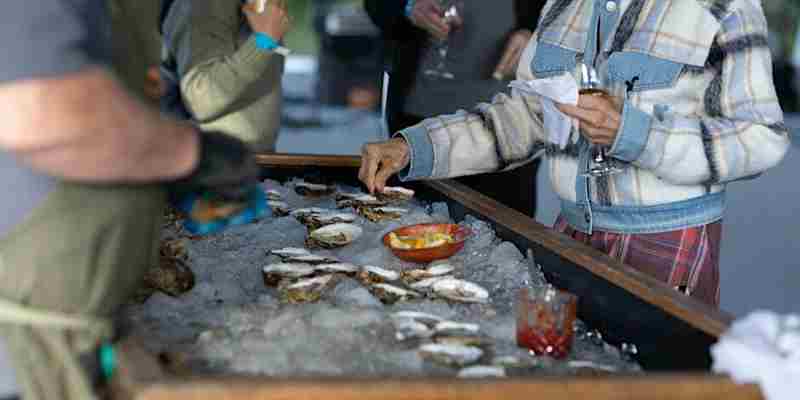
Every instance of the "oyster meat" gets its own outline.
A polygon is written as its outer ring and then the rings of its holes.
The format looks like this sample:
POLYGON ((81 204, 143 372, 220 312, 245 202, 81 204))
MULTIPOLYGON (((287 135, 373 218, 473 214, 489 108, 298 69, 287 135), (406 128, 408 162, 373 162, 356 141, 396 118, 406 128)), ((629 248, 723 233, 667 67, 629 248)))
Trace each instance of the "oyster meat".
POLYGON ((486 366, 480 365, 478 366, 474 366, 463 369, 458 373, 457 377, 464 379, 474 379, 497 378, 506 378, 506 373, 505 368, 501 366, 486 366))
POLYGON ((434 343, 422 345, 419 349, 420 355, 424 358, 443 364, 450 366, 461 367, 476 363, 483 355, 483 350, 476 347, 459 345, 434 343))
POLYGON ((285 202, 277 200, 268 200, 267 204, 273 212, 274 215, 282 217, 290 214, 290 206, 285 202))
POLYGON ((317 197, 328 195, 334 193, 335 187, 322 184, 318 184, 305 182, 296 182, 294 185, 294 189, 296 193, 302 196, 317 197))
POLYGON ((360 269, 355 265, 348 263, 327 263, 316 265, 314 268, 317 273, 331 274, 335 274, 337 273, 346 275, 353 276, 358 273, 360 269))
POLYGON ((335 248, 345 246, 351 243, 357 239, 362 235, 363 231, 359 226, 353 224, 337 223, 322 227, 311 232, 308 237, 306 243, 310 247, 335 248))
POLYGON ((372 222, 376 222, 400 219, 404 215, 409 213, 408 209, 396 207, 383 206, 381 207, 359 207, 358 210, 359 214, 372 222))
POLYGON ((382 192, 378 194, 378 198, 385 201, 395 202, 411 200, 414 196, 415 192, 409 189, 400 187, 385 187, 382 192))
POLYGON ((279 263, 267 265, 263 269, 263 277, 265 285, 271 287, 277 286, 279 282, 285 279, 293 280, 313 275, 315 271, 313 267, 307 264, 291 263, 279 263))
POLYGON ((400 273, 374 266, 364 266, 359 274, 359 279, 366 284, 375 284, 396 281, 400 279, 400 273))
POLYGON ((450 300, 471 303, 486 303, 489 299, 489 294, 487 290, 480 286, 471 282, 453 278, 439 280, 434 283, 432 289, 436 295, 450 300))
POLYGON ((376 284, 371 287, 372 293, 384 303, 390 305, 400 301, 405 301, 414 298, 421 297, 418 293, 398 287, 387 284, 376 284))
POLYGON ((326 289, 332 285, 333 281, 333 275, 325 275, 308 279, 304 279, 280 288, 281 299, 286 302, 294 304, 318 301, 326 289))
POLYGON ((404 271, 402 274, 402 279, 408 284, 428 278, 444 276, 452 273, 455 269, 451 264, 437 264, 425 269, 420 269, 404 271))

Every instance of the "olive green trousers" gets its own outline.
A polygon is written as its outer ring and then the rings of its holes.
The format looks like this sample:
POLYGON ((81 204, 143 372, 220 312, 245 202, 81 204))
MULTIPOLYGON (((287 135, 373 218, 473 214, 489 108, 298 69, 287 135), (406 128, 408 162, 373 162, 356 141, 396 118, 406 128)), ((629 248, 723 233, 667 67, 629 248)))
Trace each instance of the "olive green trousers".
POLYGON ((139 284, 146 270, 156 262, 165 195, 158 186, 88 186, 62 183, 25 221, 0 240, 0 334, 6 340, 19 385, 26 400, 87 399, 95 398, 87 374, 79 365, 78 356, 95 348, 100 341, 108 338, 110 324, 107 319, 139 284))

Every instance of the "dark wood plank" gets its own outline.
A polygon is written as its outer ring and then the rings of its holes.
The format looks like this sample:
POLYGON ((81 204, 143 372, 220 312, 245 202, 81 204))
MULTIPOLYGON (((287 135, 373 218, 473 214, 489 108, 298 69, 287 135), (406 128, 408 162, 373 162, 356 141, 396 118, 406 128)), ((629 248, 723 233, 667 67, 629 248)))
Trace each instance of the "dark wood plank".
POLYGON ((361 163, 361 158, 356 156, 321 155, 301 154, 271 153, 256 154, 256 159, 259 164, 267 167, 271 166, 278 167, 326 167, 349 168, 358 168, 361 163))
POLYGON ((583 399, 604 400, 763 400, 759 389, 752 385, 740 386, 723 377, 695 375, 668 375, 660 376, 521 380, 464 381, 450 380, 409 381, 401 380, 373 381, 369 380, 331 381, 316 381, 239 379, 197 380, 147 385, 140 390, 136 400, 254 400, 258 399, 283 400, 323 399, 338 400, 404 400, 411 399, 456 400, 534 399, 565 400, 583 399))

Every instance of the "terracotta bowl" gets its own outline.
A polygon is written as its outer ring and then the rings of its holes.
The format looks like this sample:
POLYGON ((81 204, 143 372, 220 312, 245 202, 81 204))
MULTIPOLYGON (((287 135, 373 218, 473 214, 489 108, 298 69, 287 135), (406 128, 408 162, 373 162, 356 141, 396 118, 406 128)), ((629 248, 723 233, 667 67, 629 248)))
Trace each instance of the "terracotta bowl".
POLYGON ((385 246, 389 247, 395 256, 405 261, 420 263, 429 263, 436 260, 446 259, 452 256, 462 249, 467 238, 471 235, 471 231, 467 228, 454 224, 420 224, 399 228, 385 235, 383 239, 385 246), (417 236, 426 233, 447 233, 453 236, 454 242, 434 247, 421 249, 399 249, 391 246, 389 236, 392 232, 399 236, 417 236))

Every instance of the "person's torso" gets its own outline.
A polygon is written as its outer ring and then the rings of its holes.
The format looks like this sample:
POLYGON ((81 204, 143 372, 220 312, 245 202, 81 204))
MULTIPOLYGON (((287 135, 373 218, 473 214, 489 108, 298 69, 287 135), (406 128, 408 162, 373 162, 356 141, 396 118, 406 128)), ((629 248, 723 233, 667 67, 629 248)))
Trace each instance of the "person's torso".
MULTIPOLYGON (((176 60, 178 49, 169 47, 175 43, 170 36, 173 32, 183 29, 182 24, 191 24, 192 13, 206 11, 197 9, 198 4, 193 4, 191 0, 176 0, 163 23, 164 29, 163 33, 165 46, 162 50, 162 77, 168 86, 167 95, 162 99, 161 108, 179 118, 192 120, 203 129, 223 132, 236 137, 254 146, 258 151, 273 151, 280 122, 280 110, 282 102, 280 86, 280 77, 283 71, 282 66, 262 75, 258 82, 242 90, 237 90, 237 98, 225 100, 231 103, 226 112, 209 119, 200 120, 192 114, 181 93, 181 82, 185 77, 179 71, 178 65, 181 60, 176 60)), ((237 51, 251 37, 253 32, 243 16, 238 11, 242 1, 231 1, 231 7, 235 7, 237 11, 235 19, 227 22, 238 25, 239 31, 231 38, 233 51, 237 51)), ((202 43, 193 43, 192 46, 203 47, 202 43)), ((232 86, 238 86, 237 82, 227 82, 232 86)))
POLYGON ((445 66, 446 70, 453 73, 454 79, 445 79, 429 76, 426 71, 436 67, 438 60, 437 49, 429 43, 423 44, 416 76, 409 92, 405 105, 405 112, 416 116, 425 117, 454 112, 459 109, 470 109, 477 103, 491 100, 493 94, 505 90, 508 82, 495 80, 492 76, 505 48, 507 39, 517 25, 517 16, 515 10, 515 0, 464 0, 463 27, 452 32, 450 36, 445 66))
MULTIPOLYGON (((39 173, 20 163, 14 155, 6 151, 0 150, 0 186, 4 188, 6 194, 0 198, 0 238, 8 234, 15 226, 23 221, 35 208, 39 206, 56 187, 57 180, 39 173)), ((52 21, 54 29, 85 30, 85 37, 93 39, 74 44, 92 60, 108 60, 109 53, 110 28, 105 0, 63 0, 54 6, 54 12, 71 12, 82 26, 59 26, 57 21, 52 21)), ((3 64, 16 62, 12 56, 0 60, 0 69, 4 69, 3 64)), ((32 41, 31 37, 22 37, 19 43, 27 46, 32 41)), ((31 29, 41 25, 44 21, 30 21, 31 29)), ((36 35, 32 32, 15 32, 19 35, 36 35)), ((14 8, 3 11, 14 16, 14 8)), ((29 48, 21 51, 36 51, 29 48)), ((32 5, 18 5, 23 8, 32 5)), ((37 132, 29 132, 31 136, 37 132)), ((12 52, 18 50, 6 49, 12 52)), ((9 66, 10 70, 17 70, 9 66)))
MULTIPOLYGON (((698 0, 675 2, 659 0, 594 0, 589 1, 550 1, 544 9, 542 22, 537 33, 534 51, 528 51, 521 62, 526 63, 535 79, 546 78, 570 72, 579 80, 578 60, 590 63, 594 60, 612 95, 627 99, 635 107, 660 119, 666 112, 689 116, 706 115, 704 104, 705 92, 716 74, 705 66, 721 22, 698 0), (598 26, 592 24, 596 17, 599 21, 601 35, 607 37, 595 59, 594 55, 597 44, 593 39, 598 26)), ((586 230, 588 221, 611 231, 641 233, 649 229, 673 229, 710 222, 720 218, 724 205, 724 184, 680 185, 665 181, 650 171, 627 163, 620 174, 590 179, 581 176, 589 167, 591 148, 573 128, 573 139, 564 151, 549 145, 550 179, 557 194, 562 200, 562 211, 574 226, 586 230), (674 207, 695 210, 684 215, 674 207), (637 222, 625 217, 634 214, 637 222)))

